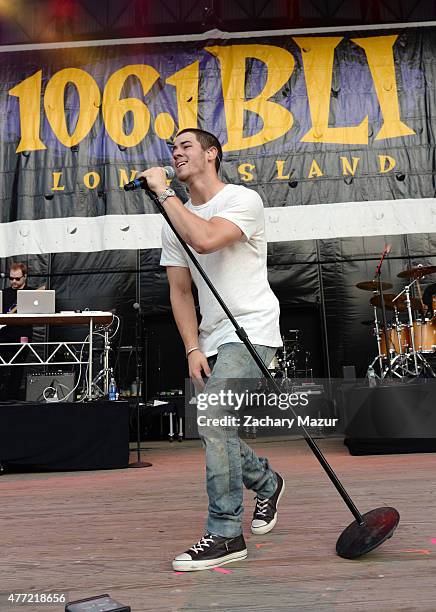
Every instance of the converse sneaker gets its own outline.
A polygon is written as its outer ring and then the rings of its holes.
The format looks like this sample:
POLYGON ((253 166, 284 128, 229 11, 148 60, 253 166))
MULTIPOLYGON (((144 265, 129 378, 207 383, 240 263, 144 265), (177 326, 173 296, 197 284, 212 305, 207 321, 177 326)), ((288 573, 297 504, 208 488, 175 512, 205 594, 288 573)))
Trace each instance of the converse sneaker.
POLYGON ((247 558, 247 550, 243 535, 238 536, 234 538, 228 538, 206 533, 200 540, 185 552, 175 557, 172 563, 174 571, 192 571, 209 569, 223 565, 232 562, 247 558))
POLYGON ((277 482, 277 488, 274 494, 269 498, 263 498, 256 495, 256 504, 251 525, 251 529, 252 533, 261 535, 270 532, 277 522, 277 509, 278 503, 285 489, 285 483, 282 477, 276 472, 277 482))

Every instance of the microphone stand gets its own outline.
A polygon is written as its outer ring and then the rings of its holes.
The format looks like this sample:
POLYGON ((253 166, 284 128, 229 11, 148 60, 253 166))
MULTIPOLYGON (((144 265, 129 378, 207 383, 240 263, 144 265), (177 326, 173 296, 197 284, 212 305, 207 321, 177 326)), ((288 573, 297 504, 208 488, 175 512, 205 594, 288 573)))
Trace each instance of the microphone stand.
POLYGON ((141 352, 144 347, 145 353, 145 367, 147 367, 147 357, 148 347, 147 345, 148 339, 145 339, 145 346, 144 346, 142 312, 139 304, 135 304, 136 310, 136 336, 135 343, 136 365, 136 401, 137 423, 137 458, 136 462, 129 463, 128 468, 140 468, 151 467, 153 463, 142 461, 141 458, 141 450, 140 445, 141 441, 140 420, 140 407, 144 405, 144 404, 141 400, 144 393, 145 403, 146 405, 148 388, 147 381, 145 381, 144 389, 142 386, 141 375, 142 365, 141 352))
POLYGON ((391 360, 390 341, 389 336, 387 330, 387 322, 385 305, 384 300, 382 283, 381 278, 381 269, 385 258, 388 254, 391 248, 385 247, 382 253, 381 258, 376 268, 374 279, 375 281, 377 278, 378 288, 379 294, 381 299, 381 303, 383 326, 383 332, 385 340, 387 365, 387 372, 390 379, 392 376, 392 365, 391 360))
MULTIPOLYGON (((362 515, 357 508, 332 468, 310 434, 302 425, 305 440, 355 519, 342 533, 336 542, 336 551, 339 556, 350 559, 356 558, 376 548, 392 535, 399 522, 399 514, 397 510, 391 507, 383 507, 377 508, 362 515)), ((186 243, 181 237, 168 216, 163 206, 154 193, 143 183, 143 187, 173 231, 187 255, 192 262, 231 322, 239 339, 243 342, 259 368, 275 389, 279 395, 282 391, 279 386, 257 352, 244 329, 238 323, 198 261, 186 243)), ((289 407, 296 420, 297 416, 289 402, 289 407)))

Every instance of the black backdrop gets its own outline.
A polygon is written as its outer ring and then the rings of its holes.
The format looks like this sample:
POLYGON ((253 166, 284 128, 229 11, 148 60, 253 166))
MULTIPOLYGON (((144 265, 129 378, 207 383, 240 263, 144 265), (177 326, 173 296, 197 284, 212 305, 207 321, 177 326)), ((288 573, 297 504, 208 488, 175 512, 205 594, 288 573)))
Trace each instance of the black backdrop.
MULTIPOLYGON (((392 243, 392 251, 383 268, 383 278, 392 282, 395 290, 401 290, 405 283, 396 274, 413 264, 436 265, 436 247, 433 235, 406 235, 318 241, 319 261, 314 241, 302 241, 289 245, 272 244, 269 248, 269 277, 271 285, 281 304, 282 313, 281 326, 284 336, 289 337, 288 329, 301 329, 302 349, 310 351, 315 376, 327 376, 327 367, 322 332, 323 312, 321 300, 323 294, 326 318, 331 376, 342 376, 342 365, 355 364, 359 374, 364 375, 369 362, 376 355, 376 344, 370 328, 360 322, 372 318, 372 308, 369 303, 371 293, 359 290, 355 286, 358 281, 371 279, 384 243, 392 243)), ((186 371, 183 349, 170 310, 168 285, 165 270, 159 266, 160 249, 139 252, 131 251, 44 255, 15 258, 26 262, 31 272, 30 284, 37 286, 44 281, 56 291, 57 310, 70 310, 87 308, 104 310, 115 308, 122 321, 118 337, 114 339, 114 347, 134 345, 135 341, 136 312, 132 306, 136 301, 142 305, 144 325, 149 338, 150 388, 164 390, 182 386, 186 371)), ((84 329, 64 330, 69 337, 78 337, 84 329)), ((1 270, 6 273, 12 258, 1 259, 1 270)), ((432 281, 430 277, 423 281, 423 286, 432 281)), ((52 335, 60 333, 53 328, 52 335)))

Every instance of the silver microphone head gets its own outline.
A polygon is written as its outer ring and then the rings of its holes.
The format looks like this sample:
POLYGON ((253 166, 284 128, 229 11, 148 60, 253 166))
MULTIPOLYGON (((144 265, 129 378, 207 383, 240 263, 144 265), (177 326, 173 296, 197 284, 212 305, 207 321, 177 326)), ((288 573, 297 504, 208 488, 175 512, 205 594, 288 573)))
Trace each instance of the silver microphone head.
POLYGON ((166 166, 165 165, 164 170, 168 179, 172 180, 175 176, 175 169, 171 166, 166 166))

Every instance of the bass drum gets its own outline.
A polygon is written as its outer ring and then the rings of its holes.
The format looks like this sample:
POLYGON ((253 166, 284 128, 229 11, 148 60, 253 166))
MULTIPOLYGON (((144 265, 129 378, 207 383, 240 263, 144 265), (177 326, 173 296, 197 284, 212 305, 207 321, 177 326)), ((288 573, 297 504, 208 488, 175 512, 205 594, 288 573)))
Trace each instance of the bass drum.
MULTIPOLYGON (((389 326, 388 324, 387 331, 390 351, 399 354, 408 352, 411 345, 410 335, 410 331, 408 326, 400 324, 398 332, 396 326, 389 326)), ((380 351, 382 355, 387 355, 386 348, 386 343, 383 325, 380 328, 380 351)))
POLYGON ((431 319, 427 319, 423 321, 415 321, 413 325, 415 348, 416 351, 424 353, 432 353, 436 352, 436 316, 431 319))

